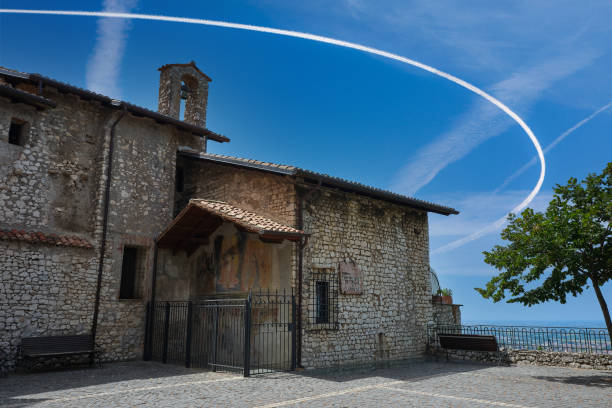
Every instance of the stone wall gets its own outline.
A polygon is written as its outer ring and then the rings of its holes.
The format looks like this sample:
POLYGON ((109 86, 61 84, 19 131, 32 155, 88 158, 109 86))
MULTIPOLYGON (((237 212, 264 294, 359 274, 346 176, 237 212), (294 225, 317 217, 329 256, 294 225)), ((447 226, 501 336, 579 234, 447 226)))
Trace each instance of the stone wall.
POLYGON ((319 329, 310 322, 313 311, 313 296, 305 289, 302 303, 303 337, 302 364, 308 368, 369 363, 379 360, 401 359, 423 354, 426 347, 426 325, 431 321, 432 311, 429 271, 428 227, 427 213, 377 200, 322 188, 312 195, 304 207, 304 230, 311 235, 304 252, 303 279, 306 286, 313 272, 325 267, 331 272, 330 279, 337 278, 339 263, 345 261, 354 262, 363 274, 363 295, 338 294, 338 329, 319 329))
POLYGON ((285 177, 254 170, 237 168, 231 166, 207 162, 186 158, 181 158, 178 164, 183 167, 185 177, 184 193, 177 197, 177 209, 184 208, 189 198, 199 198, 223 201, 228 203, 264 216, 288 226, 295 227, 296 217, 296 194, 293 182, 285 177))
MULTIPOLYGON (((120 117, 120 111, 45 87, 42 95, 56 102, 58 107, 41 111, 0 97, 0 228, 70 234, 87 239, 95 248, 86 250, 31 244, 0 242, 0 269, 3 275, 0 303, 4 327, 11 329, 1 340, 9 349, 4 365, 14 367, 15 344, 25 335, 79 334, 91 330, 98 262, 102 239, 104 194, 112 123, 120 117), (7 144, 8 128, 12 117, 28 122, 24 146, 7 144)), ((206 141, 149 119, 127 115, 117 125, 110 194, 107 244, 104 256, 97 341, 105 361, 139 358, 143 352, 145 304, 150 294, 154 240, 190 197, 225 201, 295 228, 299 222, 295 178, 180 157, 178 165, 184 169, 185 187, 182 192, 175 192, 175 171, 178 146, 201 150, 206 141), (124 247, 135 246, 141 249, 143 261, 137 299, 118 299, 124 247)), ((304 251, 303 278, 306 287, 315 268, 328 268, 336 278, 340 261, 352 261, 364 272, 363 295, 339 295, 337 330, 321 330, 309 324, 309 292, 304 290, 302 307, 303 329, 303 362, 308 368, 403 358, 421 354, 425 349, 426 325, 432 321, 427 213, 361 196, 323 188, 310 195, 303 212, 304 230, 312 235, 304 251)), ((296 286, 298 246, 284 243, 283 265, 279 265, 279 287, 296 286)), ((205 105, 199 105, 197 111, 185 112, 194 123, 205 123, 205 105)), ((198 97, 205 98, 204 87, 198 97)))
POLYGON ((93 312, 93 300, 95 296, 97 256, 92 249, 81 249, 15 242, 0 241, 0 372, 13 370, 16 364, 17 350, 23 336, 83 334, 90 332, 93 312))
MULTIPOLYGON (((0 302, 5 319, 11 319, 11 333, 1 341, 9 346, 5 365, 14 367, 14 345, 25 335, 79 334, 91 331, 100 246, 102 237, 104 194, 111 125, 120 116, 117 110, 45 87, 42 95, 56 102, 58 107, 39 111, 26 105, 0 98, 0 209, 0 228, 59 234, 66 233, 84 238, 95 247, 89 250, 31 244, 11 249, 11 256, 5 256, 4 246, 21 244, 0 242, 0 265, 4 287, 19 288, 0 291, 0 302), (35 274, 46 275, 49 294, 70 293, 64 297, 37 301, 41 294, 31 285, 20 285, 17 276, 21 276, 24 266, 28 272, 23 278, 36 280, 35 274), (24 144, 20 146, 6 143, 11 117, 27 122, 24 144), (15 303, 37 315, 35 324, 21 317, 21 310, 4 307, 15 303), (29 265, 30 254, 36 263, 29 265)), ((202 147, 202 139, 167 125, 161 125, 150 119, 134 117, 128 114, 117 125, 110 196, 108 234, 102 279, 101 298, 97 342, 101 347, 103 360, 121 360, 137 358, 142 355, 146 300, 149 294, 154 240, 173 218, 175 167, 178 146, 202 147), (137 246, 145 250, 138 300, 119 299, 123 249, 126 245, 137 246)))
MULTIPOLYGON (((604 370, 612 370, 612 354, 594 354, 582 353, 554 352, 534 350, 501 350, 501 361, 506 364, 529 365, 554 366, 591 369, 604 370)), ((450 359, 461 360, 466 360, 490 363, 497 363, 499 359, 498 354, 493 352, 480 352, 461 350, 451 350, 449 354, 450 359)), ((433 354, 439 357, 446 357, 446 351, 441 349, 431 351, 433 354)))
MULTIPOLYGON (((176 152, 179 145, 197 146, 200 141, 197 137, 166 127, 159 126, 152 120, 127 116, 117 124, 110 198, 110 209, 108 223, 107 249, 103 274, 98 332, 98 341, 103 351, 102 358, 107 361, 116 361, 140 358, 143 353, 146 310, 146 302, 150 295, 155 238, 172 222, 175 187, 176 152), (144 262, 138 278, 137 299, 119 299, 119 293, 122 269, 123 250, 126 245, 141 249, 144 262)), ((98 218, 97 234, 101 233, 101 217, 98 218)), ((104 188, 103 177, 100 181, 100 196, 104 188)))
POLYGON ((452 304, 445 304, 433 302, 433 322, 437 325, 461 325, 461 316, 460 305, 452 304))
POLYGON ((89 236, 93 233, 94 217, 91 206, 95 201, 105 121, 109 118, 109 111, 93 103, 83 101, 71 95, 60 94, 52 90, 46 90, 44 96, 54 100, 59 104, 56 108, 39 111, 27 105, 11 103, 0 98, 0 193, 0 224, 20 225, 25 228, 45 231, 79 233, 89 236), (26 122, 24 144, 20 146, 7 143, 8 130, 12 117, 26 122))

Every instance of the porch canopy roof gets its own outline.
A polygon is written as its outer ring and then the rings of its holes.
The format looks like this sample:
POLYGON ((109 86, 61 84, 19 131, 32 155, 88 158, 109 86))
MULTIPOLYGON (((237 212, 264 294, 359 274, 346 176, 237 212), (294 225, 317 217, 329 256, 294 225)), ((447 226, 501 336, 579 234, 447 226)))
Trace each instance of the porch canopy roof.
POLYGON ((191 199, 188 204, 177 216, 160 236, 158 242, 158 248, 172 248, 174 252, 184 249, 190 254, 201 245, 208 245, 210 235, 225 221, 235 224, 238 229, 249 232, 258 234, 261 240, 268 242, 281 242, 285 239, 292 241, 299 241, 302 237, 307 235, 303 231, 284 225, 265 217, 224 202, 212 200, 198 199, 191 199))

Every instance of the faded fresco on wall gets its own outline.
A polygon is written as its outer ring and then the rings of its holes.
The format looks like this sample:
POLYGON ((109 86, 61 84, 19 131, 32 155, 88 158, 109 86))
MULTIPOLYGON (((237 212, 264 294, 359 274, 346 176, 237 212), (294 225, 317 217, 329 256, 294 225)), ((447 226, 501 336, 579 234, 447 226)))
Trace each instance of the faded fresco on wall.
POLYGON ((213 254, 207 251, 203 251, 198 256, 196 261, 197 269, 196 290, 195 294, 205 294, 214 293, 215 289, 215 276, 216 266, 213 254))
POLYGON ((243 234, 237 234, 228 237, 218 236, 215 241, 215 258, 218 260, 217 265, 217 270, 216 289, 221 291, 234 290, 240 289, 239 285, 241 277, 241 265, 244 252, 244 242, 246 238, 243 234))
POLYGON ((245 253, 245 269, 247 272, 247 279, 243 279, 244 283, 250 283, 247 288, 255 286, 262 288, 268 288, 272 286, 272 252, 269 246, 274 244, 267 244, 259 240, 249 240, 247 243, 247 247, 245 253))
POLYGON ((254 287, 267 288, 272 285, 272 252, 269 245, 257 239, 249 239, 246 233, 238 233, 230 236, 217 236, 214 245, 214 257, 216 261, 216 283, 215 288, 217 292, 245 292, 254 287))

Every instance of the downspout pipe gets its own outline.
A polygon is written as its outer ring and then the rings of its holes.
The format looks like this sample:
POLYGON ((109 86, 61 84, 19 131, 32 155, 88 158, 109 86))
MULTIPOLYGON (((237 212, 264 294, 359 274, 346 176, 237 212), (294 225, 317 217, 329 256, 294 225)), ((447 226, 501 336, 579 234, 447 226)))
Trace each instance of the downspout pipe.
POLYGON ((147 319, 145 323, 145 342, 144 347, 143 360, 148 361, 152 359, 152 338, 154 319, 156 292, 156 284, 158 257, 158 239, 155 239, 154 248, 153 265, 151 277, 151 289, 150 296, 147 308, 147 319))
POLYGON ((105 255, 107 243, 108 219, 110 199, 110 193, 112 177, 112 170, 114 147, 116 128, 118 124, 127 114, 127 110, 125 106, 121 101, 112 106, 124 108, 116 119, 115 119, 110 128, 110 133, 105 187, 103 201, 103 208, 102 231, 98 266, 98 270, 95 300, 91 331, 94 344, 95 344, 97 331, 100 303, 101 289, 105 255))
MULTIPOLYGON (((303 284, 303 251, 308 241, 308 235, 298 245, 298 314, 297 331, 298 335, 297 348, 297 366, 303 369, 302 360, 302 334, 303 320, 302 316, 303 284)), ((298 206, 297 226, 299 230, 304 230, 304 218, 303 220, 304 205, 313 194, 320 189, 322 182, 319 178, 317 186, 309 190, 304 196, 299 199, 298 206)))

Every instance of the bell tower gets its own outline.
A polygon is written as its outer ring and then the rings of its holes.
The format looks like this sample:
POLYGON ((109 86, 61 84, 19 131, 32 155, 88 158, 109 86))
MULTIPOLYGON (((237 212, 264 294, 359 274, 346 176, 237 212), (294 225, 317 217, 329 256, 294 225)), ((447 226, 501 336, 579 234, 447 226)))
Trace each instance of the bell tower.
POLYGON ((206 115, 209 83, 213 80, 202 72, 193 61, 185 64, 168 64, 159 68, 160 74, 160 78, 158 108, 159 113, 178 119, 199 127, 206 128, 206 115))

